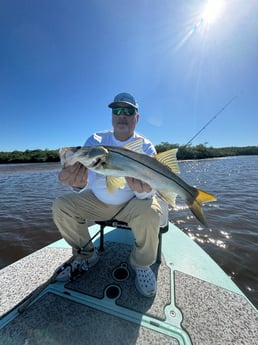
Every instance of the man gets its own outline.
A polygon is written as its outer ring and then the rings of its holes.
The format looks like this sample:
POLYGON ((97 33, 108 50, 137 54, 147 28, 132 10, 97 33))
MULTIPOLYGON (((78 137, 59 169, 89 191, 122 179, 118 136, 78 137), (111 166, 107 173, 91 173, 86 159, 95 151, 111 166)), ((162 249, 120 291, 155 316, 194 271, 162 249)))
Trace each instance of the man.
MULTIPOLYGON (((85 267, 90 268, 98 262, 98 254, 90 239, 87 224, 87 220, 101 221, 108 220, 114 217, 118 220, 126 222, 132 229, 135 239, 135 244, 130 257, 130 263, 135 272, 135 283, 139 292, 146 297, 151 297, 155 295, 157 287, 156 278, 150 267, 156 260, 160 222, 160 217, 162 213, 160 205, 155 195, 155 191, 147 184, 142 181, 128 177, 126 188, 118 189, 111 195, 107 190, 105 176, 92 172, 77 162, 72 166, 64 167, 59 175, 60 181, 81 192, 74 192, 57 198, 53 205, 53 219, 63 237, 73 248, 73 253, 76 257, 71 266, 72 270, 85 267)), ((109 105, 112 110, 112 120, 113 130, 94 133, 85 143, 85 146, 97 145, 122 146, 139 138, 143 138, 143 150, 148 156, 156 153, 155 148, 149 140, 134 131, 139 119, 138 106, 133 96, 127 93, 119 93, 109 105)), ((59 280, 69 280, 70 269, 68 268, 58 275, 59 280)))

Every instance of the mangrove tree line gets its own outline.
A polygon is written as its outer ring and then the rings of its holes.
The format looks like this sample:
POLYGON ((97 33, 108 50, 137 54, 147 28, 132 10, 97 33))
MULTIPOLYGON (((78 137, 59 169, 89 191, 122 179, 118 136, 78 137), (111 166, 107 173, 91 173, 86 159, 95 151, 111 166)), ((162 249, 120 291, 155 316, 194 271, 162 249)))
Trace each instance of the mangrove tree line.
MULTIPOLYGON (((199 144, 195 146, 181 146, 177 144, 171 144, 167 142, 162 142, 155 147, 158 153, 174 148, 178 148, 177 156, 178 160, 196 159, 200 159, 222 157, 230 156, 249 155, 258 155, 258 146, 236 147, 231 147, 217 148, 209 147, 203 144, 199 144)), ((0 164, 19 163, 35 163, 58 162, 59 158, 58 150, 52 150, 44 149, 46 150, 35 149, 37 150, 32 150, 5 152, 0 152, 0 164)))

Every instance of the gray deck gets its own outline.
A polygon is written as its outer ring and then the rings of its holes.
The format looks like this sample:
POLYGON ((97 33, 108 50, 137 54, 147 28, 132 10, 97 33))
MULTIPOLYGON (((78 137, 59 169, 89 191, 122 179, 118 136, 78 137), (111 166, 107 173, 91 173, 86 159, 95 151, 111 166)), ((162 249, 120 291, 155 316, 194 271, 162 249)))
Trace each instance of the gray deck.
MULTIPOLYGON (((188 334, 193 345, 257 345, 258 333, 258 316, 257 312, 246 299, 242 296, 178 271, 172 271, 166 264, 163 257, 161 265, 154 264, 153 269, 157 276, 158 292, 155 298, 148 299, 141 296, 137 291, 134 284, 134 274, 127 262, 131 248, 131 245, 115 242, 107 242, 98 264, 91 270, 82 274, 77 280, 68 283, 63 287, 59 284, 56 292, 51 290, 44 295, 21 314, 16 317, 0 330, 0 345, 58 345, 87 344, 91 345, 110 344, 138 344, 143 345, 147 344, 172 345, 191 344, 182 338, 170 337, 160 327, 163 321, 172 325, 173 319, 167 317, 164 309, 175 301, 177 308, 182 312, 182 333, 188 334), (119 317, 119 309, 117 314, 108 313, 88 305, 79 303, 72 299, 72 294, 78 294, 96 300, 99 307, 104 306, 110 299, 110 305, 115 308, 128 311, 133 315, 145 315, 156 322, 153 327, 149 326, 140 327, 139 322, 119 317), (176 293, 172 297, 167 283, 173 278, 174 286, 171 291, 176 293), (111 295, 107 297, 110 291, 111 295)), ((72 250, 61 248, 45 248, 1 271, 0 270, 1 288, 1 299, 0 310, 2 314, 14 306, 35 288, 49 278, 57 266, 69 258, 72 250)))
POLYGON ((169 284, 163 284, 170 281, 170 269, 165 265, 163 260, 160 268, 156 263, 152 267, 157 279, 158 291, 155 298, 143 298, 141 294, 136 290, 134 280, 135 275, 130 266, 127 262, 131 251, 131 246, 118 243, 107 242, 105 245, 105 249, 104 253, 100 255, 100 259, 97 265, 94 269, 84 273, 81 279, 66 284, 66 288, 72 289, 94 297, 101 298, 105 297, 105 292, 109 286, 117 286, 121 294, 116 300, 116 304, 126 308, 161 320, 165 320, 164 308, 171 303, 170 290, 169 284), (119 280, 114 277, 114 273, 120 268, 128 272, 128 278, 121 280, 119 280))
POLYGON ((175 279, 176 303, 182 312, 184 316, 182 325, 191 336, 192 344, 199 345, 258 345, 258 315, 255 310, 244 297, 231 292, 214 285, 180 272, 175 272, 175 279))
POLYGON ((72 253, 72 249, 58 248, 51 248, 45 247, 1 270, 0 271, 0 317, 14 307, 40 285, 50 278, 56 268, 71 257, 72 253))
POLYGON ((154 331, 139 326, 133 323, 74 302, 69 301, 53 294, 46 294, 42 299, 33 305, 13 321, 0 332, 0 345, 46 345, 101 345, 121 344, 126 345, 136 344, 139 345, 178 345, 177 341, 154 331))

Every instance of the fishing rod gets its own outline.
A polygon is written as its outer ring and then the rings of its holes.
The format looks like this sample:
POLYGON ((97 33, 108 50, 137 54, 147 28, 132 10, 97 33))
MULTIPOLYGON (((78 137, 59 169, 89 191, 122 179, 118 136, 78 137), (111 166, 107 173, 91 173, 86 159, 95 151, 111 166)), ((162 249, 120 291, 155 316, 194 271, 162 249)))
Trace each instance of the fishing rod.
POLYGON ((189 140, 186 144, 181 147, 184 148, 190 145, 193 140, 204 130, 208 127, 208 125, 212 123, 229 105, 238 97, 236 95, 230 99, 215 115, 211 117, 207 123, 189 140))

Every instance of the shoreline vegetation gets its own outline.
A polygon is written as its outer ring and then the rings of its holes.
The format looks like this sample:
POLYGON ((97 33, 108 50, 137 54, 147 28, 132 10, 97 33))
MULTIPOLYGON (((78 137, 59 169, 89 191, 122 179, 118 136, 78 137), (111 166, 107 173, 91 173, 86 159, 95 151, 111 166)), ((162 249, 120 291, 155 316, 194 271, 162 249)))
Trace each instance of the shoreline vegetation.
MULTIPOLYGON (((195 146, 181 146, 178 144, 171 144, 167 142, 162 142, 155 146, 158 153, 171 149, 178 148, 177 156, 178 160, 192 160, 197 159, 216 158, 233 156, 254 155, 258 155, 258 146, 236 147, 227 147, 217 148, 209 147, 204 144, 199 144, 195 146)), ((52 150, 44 149, 46 150, 37 149, 35 150, 30 150, 20 151, 16 150, 11 152, 0 152, 0 164, 28 163, 38 163, 59 162, 59 150, 52 150)))

